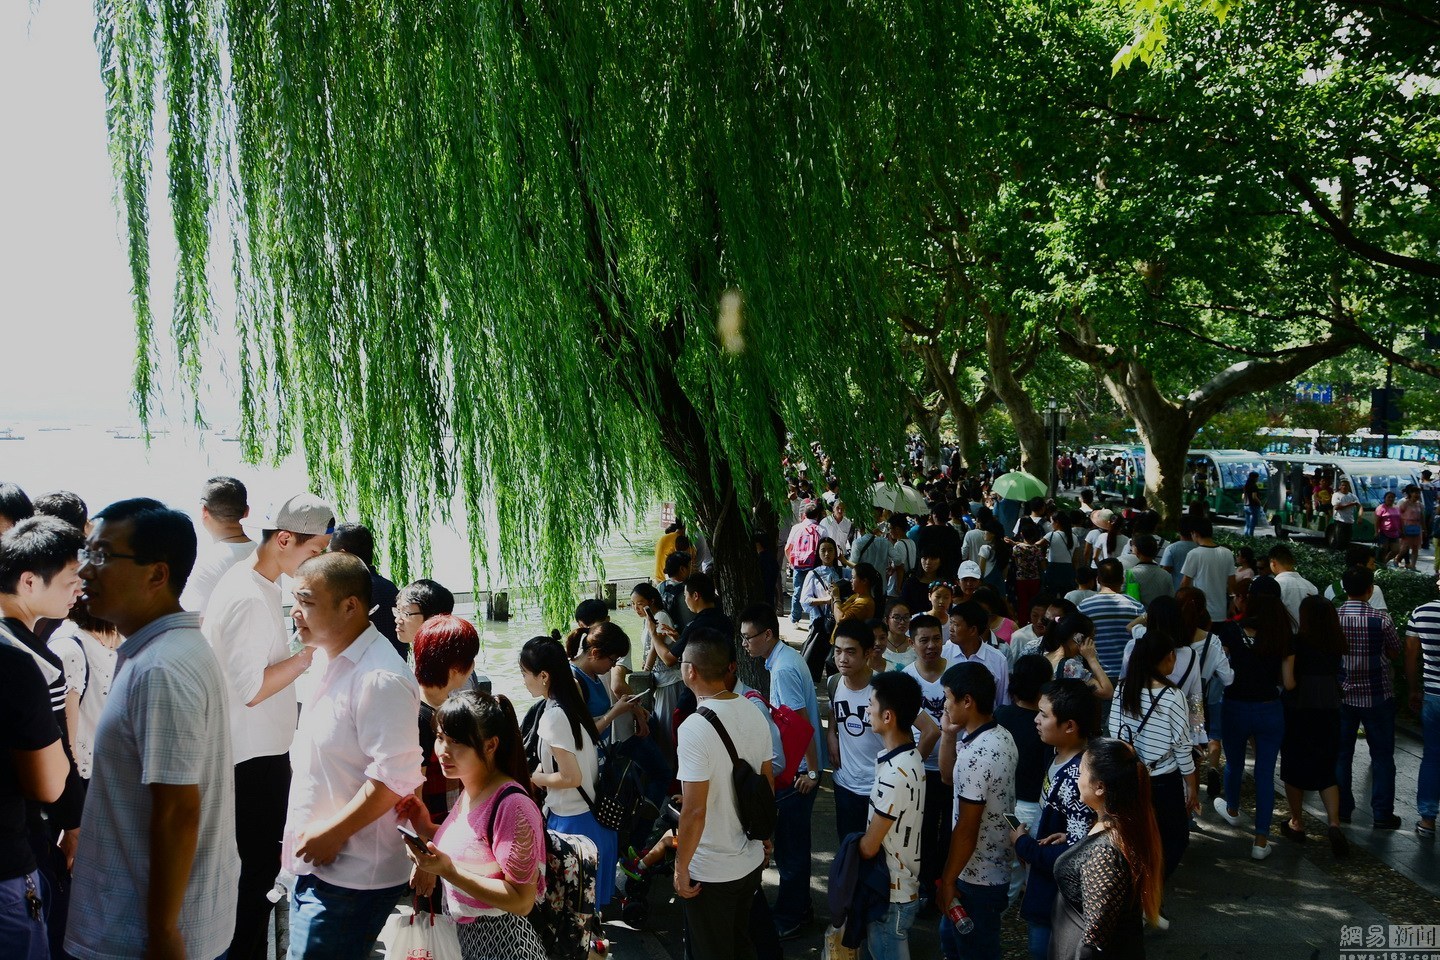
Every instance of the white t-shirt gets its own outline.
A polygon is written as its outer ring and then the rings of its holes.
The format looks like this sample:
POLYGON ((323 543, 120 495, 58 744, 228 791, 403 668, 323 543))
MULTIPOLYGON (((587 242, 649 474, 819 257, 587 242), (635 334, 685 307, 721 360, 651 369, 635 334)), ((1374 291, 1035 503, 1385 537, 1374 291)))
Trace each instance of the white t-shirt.
POLYGON ((1060 531, 1051 531, 1045 536, 1049 546, 1048 559, 1050 563, 1071 564, 1075 549, 1084 541, 1080 538, 1072 537, 1073 546, 1067 543, 1066 534, 1060 531))
MULTIPOLYGON (((987 544, 987 539, 985 531, 977 528, 966 533, 962 542, 961 557, 962 561, 969 561, 979 563, 981 558, 981 548, 987 544)), ((947 577, 953 575, 955 571, 946 572, 942 570, 942 575, 947 577)))
MULTIPOLYGON (((678 779, 684 783, 708 783, 704 828, 690 864, 690 875, 695 882, 725 883, 741 879, 759 867, 764 857, 763 842, 748 839, 740 825, 732 775, 732 762, 724 744, 711 721, 697 713, 686 719, 680 726, 677 739, 678 779)), ((738 697, 708 699, 703 705, 712 710, 728 734, 739 758, 759 773, 772 752, 770 735, 762 715, 738 697)))
POLYGON ((1008 883, 1013 849, 1008 824, 1004 817, 1013 811, 1015 800, 1015 776, 1019 753, 1009 732, 992 721, 968 739, 960 736, 952 778, 954 789, 953 824, 958 824, 962 803, 983 804, 976 848, 960 874, 961 879, 977 885, 992 886, 1008 883))
MULTIPOLYGON (((1381 586, 1377 583, 1373 587, 1373 591, 1368 603, 1371 608, 1388 612, 1388 609, 1381 586)), ((1326 587, 1324 594, 1325 599, 1333 602, 1336 599, 1334 585, 1332 584, 1326 587)))
POLYGON ((837 521, 831 516, 827 516, 819 522, 824 535, 835 541, 838 550, 843 552, 848 550, 853 529, 853 521, 849 518, 837 521))
POLYGON ((1208 613, 1212 620, 1217 622, 1225 619, 1228 605, 1229 578, 1235 575, 1236 567, 1233 554, 1229 548, 1216 546, 1198 545, 1186 556, 1182 570, 1182 576, 1189 577, 1193 585, 1205 594, 1208 613))
POLYGON ((859 690, 851 690, 842 677, 836 686, 831 706, 840 753, 840 766, 833 773, 834 784, 856 794, 868 797, 874 785, 876 756, 883 750, 883 740, 872 728, 868 711, 872 690, 868 683, 859 690))
MULTIPOLYGON (((933 681, 928 681, 920 673, 917 664, 913 663, 905 668, 904 672, 916 679, 920 686, 922 694, 922 709, 929 714, 937 725, 941 725, 944 706, 944 689, 938 677, 933 681)), ((924 770, 939 772, 939 761, 940 743, 938 739, 930 755, 923 758, 924 770)), ((918 744, 921 732, 918 726, 913 729, 914 739, 918 744)), ((943 677, 943 668, 940 675, 943 677)))
POLYGON ((75 739, 72 747, 77 769, 82 778, 89 779, 92 771, 95 737, 99 721, 112 684, 117 662, 117 650, 107 647, 72 621, 64 620, 48 642, 48 647, 62 659, 67 687, 78 691, 81 697, 75 739))
POLYGON ((1274 576, 1275 580, 1280 589, 1282 600, 1290 617, 1292 630, 1298 628, 1300 606, 1304 599, 1317 594, 1318 590, 1315 585, 1295 571, 1284 571, 1274 576))
POLYGON ((251 556, 258 545, 250 540, 238 543, 214 542, 199 556, 186 583, 180 602, 183 609, 204 615, 214 591, 223 575, 242 560, 251 556))
POLYGON ((266 667, 291 657, 280 586, 257 573, 251 563, 236 563, 221 578, 209 600, 208 613, 200 627, 219 660, 226 682, 234 762, 238 764, 254 757, 284 755, 291 749, 297 724, 298 702, 293 683, 253 707, 246 705, 260 693, 266 667))
MULTIPOLYGON (((595 786, 598 778, 598 756, 594 742, 582 727, 580 734, 581 744, 577 745, 570 721, 558 704, 552 699, 543 713, 538 724, 540 772, 549 773, 558 770, 553 752, 556 748, 575 755, 579 765, 583 787, 593 801, 597 801, 595 786)), ((561 817, 578 816, 590 810, 578 787, 548 789, 543 810, 561 817)))
POLYGON ((1097 529, 1089 532, 1086 537, 1086 541, 1091 545, 1093 551, 1091 566, 1096 567, 1103 560, 1113 558, 1120 559, 1126 554, 1129 543, 1129 538, 1122 534, 1116 534, 1113 552, 1109 548, 1109 532, 1097 529))
POLYGON ((1351 524, 1355 522, 1359 501, 1353 492, 1349 493, 1336 492, 1332 496, 1331 505, 1335 522, 1351 524))
POLYGON ((883 752, 875 761, 876 779, 870 797, 871 816, 887 818, 892 824, 882 843, 890 881, 890 903, 910 903, 918 898, 921 848, 921 824, 924 810, 925 780, 923 762, 917 750, 911 745, 883 752))

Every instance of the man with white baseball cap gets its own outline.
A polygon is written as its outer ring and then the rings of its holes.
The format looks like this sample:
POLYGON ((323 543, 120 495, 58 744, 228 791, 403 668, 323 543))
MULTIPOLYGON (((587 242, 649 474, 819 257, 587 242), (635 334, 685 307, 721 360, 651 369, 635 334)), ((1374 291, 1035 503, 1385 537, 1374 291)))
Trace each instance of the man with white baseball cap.
POLYGON ((969 601, 982 582, 982 571, 978 562, 966 560, 960 564, 958 570, 958 590, 953 601, 957 603, 969 601))
POLYGON ((220 578, 210 599, 202 629, 221 664, 227 687, 235 771, 236 842, 241 863, 235 930, 227 955, 230 960, 261 960, 266 956, 270 893, 278 873, 291 776, 289 753, 296 729, 298 706, 293 683, 311 665, 313 647, 292 655, 279 582, 281 573, 293 577, 301 564, 325 551, 336 528, 332 507, 316 496, 302 493, 287 500, 264 517, 245 522, 261 536, 253 556, 237 563, 220 578))

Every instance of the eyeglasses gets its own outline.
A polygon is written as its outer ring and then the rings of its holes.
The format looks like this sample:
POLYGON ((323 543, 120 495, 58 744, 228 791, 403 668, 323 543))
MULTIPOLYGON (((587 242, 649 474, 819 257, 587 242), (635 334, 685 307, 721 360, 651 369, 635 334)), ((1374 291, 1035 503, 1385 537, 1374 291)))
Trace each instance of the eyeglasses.
POLYGON ((113 559, 127 559, 140 563, 151 563, 156 562, 146 560, 137 555, 114 553, 103 547, 89 548, 82 548, 77 551, 77 560, 81 566, 89 565, 97 569, 102 567, 109 561, 113 559))
POLYGON ((411 617, 424 617, 423 613, 419 612, 410 612, 394 606, 391 611, 393 616, 398 619, 407 619, 411 617))
MULTIPOLYGON (((747 634, 742 631, 740 635, 741 640, 746 642, 755 640, 762 636, 770 631, 766 630, 755 633, 747 634)), ((680 662, 688 662, 683 660, 680 662)))

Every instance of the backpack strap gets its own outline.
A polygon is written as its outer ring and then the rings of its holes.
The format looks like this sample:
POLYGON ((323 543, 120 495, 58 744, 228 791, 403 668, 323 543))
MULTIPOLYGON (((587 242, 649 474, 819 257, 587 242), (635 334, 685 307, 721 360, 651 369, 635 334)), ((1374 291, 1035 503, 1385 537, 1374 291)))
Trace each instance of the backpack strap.
POLYGON ((485 836, 487 843, 493 844, 495 822, 500 808, 505 798, 513 794, 526 792, 520 784, 512 781, 501 787, 491 807, 485 836))
POLYGON ((709 707, 700 707, 696 712, 706 718, 716 730, 732 761, 732 766, 738 767, 741 762, 736 749, 728 732, 716 714, 709 707))

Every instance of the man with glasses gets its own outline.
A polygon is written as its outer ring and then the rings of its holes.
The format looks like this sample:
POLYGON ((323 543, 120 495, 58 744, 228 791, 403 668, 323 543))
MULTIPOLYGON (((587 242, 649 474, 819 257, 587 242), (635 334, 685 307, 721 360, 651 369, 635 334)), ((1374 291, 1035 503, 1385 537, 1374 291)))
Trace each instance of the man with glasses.
POLYGON ((422 578, 411 583, 400 590, 391 611, 394 618, 396 638, 407 648, 412 647, 416 635, 425 622, 434 617, 453 614, 455 603, 453 593, 436 581, 422 578))
POLYGON ((280 851, 291 776, 290 751, 295 732, 298 704, 294 683, 310 667, 315 649, 306 646, 297 653, 291 651, 279 581, 282 574, 293 577, 304 562, 324 552, 336 527, 332 509, 317 497, 305 493, 287 500, 272 516, 262 521, 261 542, 250 559, 237 563, 220 578, 211 597, 202 631, 221 662, 228 688, 233 749, 237 842, 241 864, 234 934, 228 960, 262 960, 266 953, 268 920, 273 906, 269 897, 280 867, 280 851))
POLYGON ((740 616, 740 636, 746 653, 763 661, 770 674, 771 705, 788 707, 810 724, 815 731, 792 785, 777 784, 778 818, 773 855, 780 879, 774 914, 777 929, 782 939, 796 938, 814 918, 810 886, 812 868, 811 829, 813 810, 820 773, 825 763, 824 737, 820 735, 818 702, 814 682, 802 655, 781 640, 775 608, 761 603, 747 608, 740 616))
POLYGON ((92 779, 81 825, 85 840, 77 852, 66 951, 81 960, 105 960, 116 957, 186 957, 209 960, 222 955, 230 941, 235 919, 234 889, 240 873, 235 844, 233 771, 226 692, 220 664, 200 631, 198 614, 183 612, 179 599, 196 558, 196 535, 189 517, 151 499, 132 499, 113 504, 98 513, 79 566, 90 614, 114 625, 124 639, 114 680, 97 728, 92 779))

